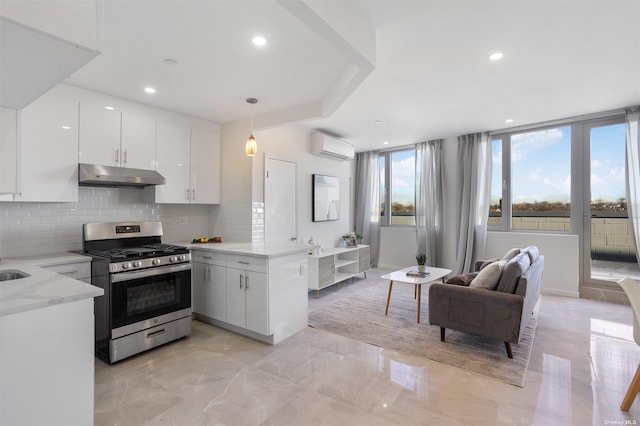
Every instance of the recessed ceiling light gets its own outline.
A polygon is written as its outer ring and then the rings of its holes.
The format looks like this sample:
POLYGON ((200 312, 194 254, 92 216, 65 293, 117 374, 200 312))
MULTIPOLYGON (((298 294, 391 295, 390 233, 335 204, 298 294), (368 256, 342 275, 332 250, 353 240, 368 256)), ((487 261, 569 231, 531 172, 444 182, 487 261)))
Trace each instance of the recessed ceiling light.
POLYGON ((509 118, 505 120, 505 123, 512 123, 514 120, 510 118, 509 118))
POLYGON ((252 39, 252 43, 256 46, 264 46, 267 42, 266 38, 265 38, 262 36, 254 36, 252 39))
POLYGON ((147 87, 143 90, 147 93, 150 94, 154 94, 156 93, 156 89, 152 87, 147 87))
POLYGON ((110 110, 114 110, 114 107, 110 106, 105 106, 105 109, 110 110))
POLYGON ((178 63, 175 59, 167 58, 168 59, 164 59, 163 62, 168 65, 176 65, 178 63))
POLYGON ((384 141, 383 143, 384 145, 388 145, 390 143, 388 141, 384 141))
POLYGON ((495 61, 502 59, 504 55, 502 52, 496 52, 492 54, 489 57, 490 60, 495 61))
POLYGON ((69 130, 72 128, 69 126, 62 126, 61 128, 65 130, 69 130))
POLYGON ((374 123, 376 124, 380 124, 383 122, 380 120, 375 120, 374 123))

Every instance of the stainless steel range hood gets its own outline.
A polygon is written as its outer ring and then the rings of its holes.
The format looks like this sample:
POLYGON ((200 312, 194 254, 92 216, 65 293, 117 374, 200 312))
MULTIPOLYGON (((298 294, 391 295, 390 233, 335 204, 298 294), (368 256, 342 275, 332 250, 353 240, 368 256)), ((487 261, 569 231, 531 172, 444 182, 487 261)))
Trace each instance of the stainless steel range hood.
POLYGON ((149 170, 99 165, 80 163, 78 177, 79 185, 86 186, 132 187, 142 187, 152 185, 162 185, 166 184, 166 179, 155 170, 149 170))

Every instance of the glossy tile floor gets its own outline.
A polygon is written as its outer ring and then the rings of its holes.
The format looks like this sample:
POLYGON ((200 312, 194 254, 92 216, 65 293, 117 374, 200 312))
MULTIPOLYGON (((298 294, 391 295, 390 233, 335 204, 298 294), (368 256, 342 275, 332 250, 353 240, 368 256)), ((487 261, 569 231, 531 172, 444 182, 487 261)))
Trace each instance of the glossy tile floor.
MULTIPOLYGON (((408 425, 457 424, 490 425, 619 425, 640 423, 640 401, 636 401, 628 413, 620 412, 619 406, 640 360, 640 349, 632 339, 632 312, 629 307, 588 300, 543 295, 539 308, 539 319, 524 389, 509 385, 435 362, 386 350, 309 328, 275 346, 269 346, 194 320, 191 336, 110 366, 96 359, 95 423, 102 425, 170 424, 175 425, 408 425)), ((382 271, 370 271, 368 279, 357 279, 322 291, 319 300, 310 292, 310 310, 350 293, 378 279, 382 271)))

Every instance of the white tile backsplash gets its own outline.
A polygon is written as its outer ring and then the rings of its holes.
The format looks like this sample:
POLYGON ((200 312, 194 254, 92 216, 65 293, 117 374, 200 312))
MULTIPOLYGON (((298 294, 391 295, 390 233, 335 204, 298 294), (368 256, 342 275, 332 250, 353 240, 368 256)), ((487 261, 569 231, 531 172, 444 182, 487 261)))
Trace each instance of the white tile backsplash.
MULTIPOLYGON (((75 203, 46 203, 0 202, 0 258, 25 256, 67 251, 82 250, 82 227, 83 223, 156 220, 162 221, 164 233, 163 241, 186 241, 198 235, 209 235, 211 212, 216 210, 221 206, 187 205, 162 205, 142 202, 142 190, 134 188, 99 188, 79 187, 79 201, 75 203)), ((246 230, 250 233, 250 227, 245 223, 246 230)))

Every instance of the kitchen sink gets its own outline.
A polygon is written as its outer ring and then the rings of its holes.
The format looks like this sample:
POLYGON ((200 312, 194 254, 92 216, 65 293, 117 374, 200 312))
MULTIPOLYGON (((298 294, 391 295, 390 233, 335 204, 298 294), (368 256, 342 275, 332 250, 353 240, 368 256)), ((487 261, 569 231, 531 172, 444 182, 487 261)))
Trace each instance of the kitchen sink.
POLYGON ((0 273, 0 282, 5 281, 14 280, 28 277, 31 275, 24 272, 17 270, 1 270, 0 273))

